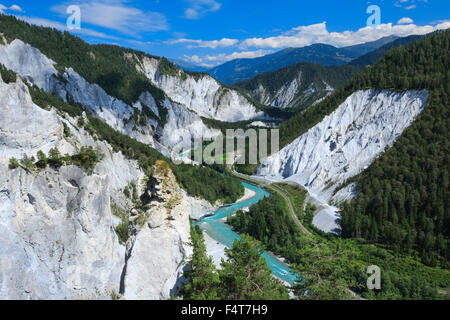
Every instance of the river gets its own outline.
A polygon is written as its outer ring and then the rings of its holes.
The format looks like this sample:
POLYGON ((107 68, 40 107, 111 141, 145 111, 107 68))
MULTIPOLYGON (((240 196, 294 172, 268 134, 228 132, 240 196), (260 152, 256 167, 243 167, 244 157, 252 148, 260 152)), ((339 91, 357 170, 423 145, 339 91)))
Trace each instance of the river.
MULTIPOLYGON (((244 182, 242 182, 243 186, 256 192, 256 195, 249 199, 229 206, 223 207, 217 210, 214 215, 203 219, 194 224, 197 225, 209 235, 213 239, 229 248, 231 248, 235 239, 240 240, 240 236, 236 233, 232 231, 231 227, 224 222, 223 219, 237 211, 239 209, 250 206, 258 202, 264 198, 269 196, 271 194, 262 189, 244 182)), ((298 277, 288 266, 280 261, 268 252, 261 253, 274 276, 291 284, 293 284, 298 277)))

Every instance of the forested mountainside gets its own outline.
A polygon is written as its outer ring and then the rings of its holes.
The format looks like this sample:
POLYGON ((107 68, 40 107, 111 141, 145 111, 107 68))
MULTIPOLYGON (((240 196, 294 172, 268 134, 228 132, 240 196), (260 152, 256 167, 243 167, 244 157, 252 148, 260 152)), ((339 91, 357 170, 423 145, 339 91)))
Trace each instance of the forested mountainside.
POLYGON ((386 52, 395 47, 402 46, 406 45, 414 41, 419 40, 430 35, 430 34, 426 35, 413 35, 396 39, 393 41, 386 44, 381 47, 377 48, 370 52, 365 54, 360 57, 353 60, 348 65, 360 66, 364 66, 373 64, 385 54, 386 52))
POLYGON ((257 76, 249 80, 237 83, 235 85, 246 90, 256 99, 263 104, 281 108, 293 112, 300 112, 313 105, 318 103, 337 88, 341 87, 357 73, 361 71, 362 67, 350 66, 324 66, 314 63, 305 63, 301 62, 275 71, 270 71, 257 76))
POLYGON ((237 59, 225 63, 208 70, 209 73, 220 81, 227 84, 232 84, 250 79, 258 75, 268 71, 272 71, 301 62, 313 62, 325 66, 334 66, 343 65, 360 56, 393 41, 396 37, 388 36, 375 41, 342 48, 337 48, 333 46, 324 44, 315 44, 299 48, 288 48, 262 57, 250 59, 237 59))
POLYGON ((425 263, 432 265, 440 265, 448 267, 450 255, 449 239, 450 235, 449 177, 450 149, 450 104, 450 55, 450 31, 443 31, 415 43, 389 51, 371 70, 358 77, 361 85, 382 88, 392 87, 401 90, 408 88, 429 89, 429 99, 425 110, 391 147, 356 179, 358 197, 343 208, 341 225, 345 237, 363 237, 372 241, 385 243, 397 250, 408 252, 413 249, 417 250, 425 263))
POLYGON ((343 207, 341 225, 345 237, 361 237, 386 244, 401 251, 417 250, 426 264, 444 266, 448 264, 449 209, 448 204, 449 192, 448 188, 449 120, 449 106, 448 102, 449 90, 449 31, 441 31, 429 37, 403 47, 397 47, 389 51, 375 64, 353 78, 350 82, 320 103, 284 122, 280 128, 281 146, 286 145, 320 122, 326 116, 332 112, 357 90, 373 89, 406 92, 413 90, 427 90, 428 94, 426 107, 409 128, 404 131, 396 142, 376 159, 372 165, 360 175, 346 182, 356 181, 357 198, 343 207))

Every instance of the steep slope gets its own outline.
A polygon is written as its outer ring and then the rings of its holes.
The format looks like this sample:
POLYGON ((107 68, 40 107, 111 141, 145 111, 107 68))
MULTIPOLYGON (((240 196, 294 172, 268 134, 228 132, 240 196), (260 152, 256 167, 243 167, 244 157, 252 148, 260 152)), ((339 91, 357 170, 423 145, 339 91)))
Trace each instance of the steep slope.
POLYGON ((450 93, 448 83, 450 30, 439 32, 404 47, 393 48, 373 66, 358 74, 350 82, 320 103, 293 117, 281 125, 280 132, 282 149, 278 155, 271 156, 260 168, 260 173, 268 173, 280 178, 296 179, 310 188, 319 199, 327 200, 334 195, 336 202, 358 197, 342 207, 342 219, 339 223, 337 209, 324 205, 320 213, 332 216, 324 228, 328 231, 340 223, 344 237, 363 237, 372 241, 383 242, 398 251, 417 250, 426 264, 448 266, 448 219, 448 155, 449 151, 448 112, 448 97, 450 93), (425 92, 428 92, 427 105, 415 121, 408 125, 423 108, 425 92), (392 146, 382 153, 382 146, 393 142, 392 146), (346 116, 337 122, 329 122, 340 119, 339 112, 346 116), (317 148, 318 152, 313 154, 309 151, 317 148), (317 158, 328 162, 325 166, 317 158), (360 108, 361 113, 351 113, 360 108), (382 91, 373 91, 365 88, 371 88, 382 91), (352 176, 362 170, 361 175, 352 176), (334 183, 344 183, 338 187, 334 183), (356 123, 346 121, 354 119, 356 123), (349 156, 349 152, 357 157, 349 156))
POLYGON ((84 130, 79 131, 73 126, 74 121, 63 119, 53 111, 45 111, 33 103, 26 87, 19 79, 16 83, 6 84, 0 80, 1 117, 0 122, 0 208, 2 237, 0 241, 0 298, 5 299, 87 299, 110 298, 110 294, 119 290, 120 277, 124 261, 124 248, 120 246, 114 231, 114 224, 110 209, 110 197, 120 199, 119 190, 132 180, 144 176, 135 163, 125 160, 121 154, 113 153, 107 144, 95 142, 84 130), (8 167, 8 160, 13 157, 32 156, 39 150, 46 152, 55 147, 65 153, 73 153, 80 145, 96 147, 108 156, 97 165, 92 175, 75 166, 65 166, 59 170, 49 169, 36 173, 18 168, 11 171, 8 167), (70 140, 64 137, 64 126, 69 127, 72 134, 70 140))
POLYGON ((30 80, 31 83, 68 101, 80 104, 113 127, 117 127, 121 132, 148 144, 167 154, 172 149, 189 148, 192 135, 195 139, 201 135, 209 138, 217 135, 218 131, 209 129, 203 125, 200 115, 209 118, 230 121, 248 120, 258 116, 265 116, 247 97, 230 88, 226 88, 207 75, 186 73, 163 58, 154 57, 144 53, 115 46, 99 45, 90 45, 66 32, 62 33, 53 29, 32 26, 13 17, 0 15, 0 31, 4 36, 1 42, 2 54, 1 63, 30 80), (173 70, 181 77, 171 77, 173 70), (167 94, 157 87, 167 89, 167 94))
POLYGON ((10 69, 16 72, 33 84, 70 102, 78 103, 112 127, 127 135, 151 146, 166 154, 172 149, 180 149, 190 146, 190 136, 196 137, 203 136, 210 138, 216 136, 219 132, 210 129, 204 125, 200 117, 182 106, 171 101, 163 95, 163 100, 156 101, 150 92, 144 92, 139 96, 137 101, 130 105, 114 97, 107 94, 103 88, 96 84, 91 84, 71 68, 66 68, 62 74, 56 70, 57 65, 38 50, 20 40, 16 39, 9 43, 3 38, 4 45, 0 45, 0 62, 10 69))
POLYGON ((349 63, 349 65, 360 66, 364 66, 373 64, 379 59, 388 51, 393 48, 406 45, 414 41, 423 39, 425 37, 429 36, 430 34, 426 35, 413 35, 397 39, 378 48, 355 59, 349 63))
POLYGON ((295 108, 295 111, 301 111, 319 102, 334 91, 336 88, 340 87, 348 81, 355 74, 361 70, 361 68, 352 66, 324 67, 317 64, 309 63, 299 63, 294 65, 282 68, 278 70, 264 73, 244 82, 237 83, 236 86, 240 87, 250 92, 251 96, 263 104, 284 109, 287 108, 295 108))
POLYGON ((190 110, 203 117, 223 121, 233 122, 252 119, 258 117, 264 117, 264 113, 256 109, 249 99, 238 92, 222 85, 206 73, 193 73, 185 72, 169 62, 167 59, 157 59, 146 56, 141 58, 137 68, 151 80, 153 84, 161 89, 174 101, 185 106, 190 110))
POLYGON ((258 174, 273 179, 285 179, 295 181, 304 186, 321 201, 328 202, 335 188, 367 167, 374 159, 397 139, 423 109, 426 103, 427 95, 426 91, 408 91, 401 93, 386 91, 364 90, 355 92, 349 97, 332 113, 315 126, 278 152, 265 160, 258 169, 258 174))
POLYGON ((348 47, 340 48, 324 44, 315 44, 300 48, 288 48, 272 54, 257 58, 251 59, 238 59, 230 61, 209 70, 208 73, 220 81, 227 84, 232 84, 250 79, 257 75, 268 71, 272 71, 301 62, 313 62, 325 66, 337 66, 346 64, 352 60, 362 55, 382 46, 387 43, 392 41, 393 37, 385 37, 376 41, 348 47))
POLYGON ((190 227, 188 206, 181 189, 178 185, 174 176, 168 164, 162 161, 157 161, 154 167, 153 174, 146 187, 143 205, 145 209, 139 211, 135 209, 131 210, 130 220, 131 236, 127 244, 127 258, 123 281, 122 293, 126 299, 169 299, 171 294, 176 292, 176 286, 182 273, 184 260, 193 252, 189 244, 190 227), (152 282, 152 286, 147 285, 152 282), (164 288, 163 292, 159 288, 164 288))
MULTIPOLYGON (((197 218, 215 209, 204 200, 191 197, 178 186, 174 176, 170 173, 170 192, 182 206, 171 214, 168 226, 150 231, 151 241, 139 240, 146 232, 135 234, 135 210, 131 210, 141 195, 151 197, 150 185, 157 191, 158 186, 147 184, 148 180, 141 165, 144 161, 151 161, 134 148, 133 153, 138 154, 140 161, 130 160, 117 150, 117 144, 110 145, 101 138, 101 131, 95 131, 92 119, 83 112, 82 117, 89 125, 80 126, 80 119, 50 105, 45 109, 34 103, 27 84, 0 65, 0 111, 2 115, 0 119, 0 229, 4 236, 0 241, 0 299, 109 299, 119 297, 119 292, 133 292, 133 288, 144 287, 148 290, 138 295, 142 299, 165 299, 176 292, 175 287, 180 278, 181 262, 190 253, 187 243, 190 226, 189 217, 197 218), (161 271, 147 277, 127 277, 126 285, 123 280, 125 262, 129 267, 127 275, 132 274, 134 261, 144 261, 146 269, 161 271), (67 163, 69 156, 91 146, 100 159, 93 163, 92 171, 87 169, 85 161, 90 161, 82 154, 80 162, 67 163), (120 244, 129 236, 127 248, 133 247, 133 253, 120 244), (121 242, 116 234, 121 226, 125 226, 125 234, 121 232, 121 242), (133 196, 127 196, 125 191, 133 186, 133 196), (61 155, 56 160, 54 150, 58 150, 61 155), (21 159, 14 167, 12 158, 21 159), (142 245, 145 249, 144 253, 137 248, 142 245), (43 159, 41 153, 50 155, 43 159), (128 229, 128 218, 132 225, 128 229)), ((155 191, 157 205, 178 207, 170 198, 165 198, 155 191)), ((152 179, 156 179, 164 191, 166 181, 154 170, 152 179)), ((154 210, 149 210, 149 221, 155 221, 154 210)), ((156 199, 152 198, 143 204, 151 204, 156 199)))

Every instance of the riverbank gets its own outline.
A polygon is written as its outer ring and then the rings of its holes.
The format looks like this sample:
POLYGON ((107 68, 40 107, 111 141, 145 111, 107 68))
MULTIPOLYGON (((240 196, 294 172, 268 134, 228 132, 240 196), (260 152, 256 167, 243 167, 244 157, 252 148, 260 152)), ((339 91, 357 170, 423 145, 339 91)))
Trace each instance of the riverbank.
MULTIPOLYGON (((208 255, 211 256, 215 265, 220 269, 221 260, 225 258, 225 248, 231 248, 235 240, 240 240, 240 235, 234 232, 226 222, 226 218, 235 212, 245 207, 249 207, 264 198, 270 196, 268 192, 260 188, 242 181, 245 188, 253 192, 247 191, 247 194, 234 204, 222 207, 217 210, 214 215, 194 223, 199 226, 204 232, 205 243, 208 255)), ((266 252, 261 253, 274 276, 288 283, 292 284, 298 277, 282 259, 266 252)))
POLYGON ((234 203, 239 204, 252 198, 257 194, 256 192, 248 188, 245 188, 244 196, 239 199, 234 203))
POLYGON ((214 265, 216 266, 216 268, 220 269, 221 260, 224 259, 225 261, 225 250, 226 246, 220 243, 212 238, 205 232, 203 232, 207 254, 212 257, 214 265))

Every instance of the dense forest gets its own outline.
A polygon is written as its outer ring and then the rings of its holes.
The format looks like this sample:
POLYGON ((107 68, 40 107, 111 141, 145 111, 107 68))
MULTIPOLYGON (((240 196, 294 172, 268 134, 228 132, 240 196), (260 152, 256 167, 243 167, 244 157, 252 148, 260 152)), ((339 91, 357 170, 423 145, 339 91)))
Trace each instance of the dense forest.
POLYGON ((298 262, 300 257, 296 254, 296 248, 301 247, 300 236, 300 231, 293 222, 288 212, 283 198, 277 194, 272 194, 271 196, 260 201, 251 207, 249 212, 238 211, 235 216, 229 216, 228 221, 233 228, 241 233, 248 234, 260 241, 269 250, 286 258, 292 262, 298 262))
POLYGON ((202 230, 197 226, 191 228, 191 243, 193 247, 193 253, 188 262, 184 274, 187 281, 180 292, 184 300, 192 300, 288 300, 289 296, 286 288, 281 281, 272 277, 271 272, 264 259, 260 255, 263 249, 260 243, 248 236, 243 235, 241 241, 235 241, 232 249, 225 249, 226 256, 226 260, 222 260, 221 269, 217 270, 212 261, 212 258, 207 255, 202 230))
POLYGON ((304 279, 296 285, 295 292, 298 299, 316 299, 320 300, 327 299, 352 299, 359 297, 370 299, 408 300, 437 299, 449 299, 448 287, 450 283, 450 271, 426 266, 410 256, 396 254, 379 246, 375 246, 364 242, 351 239, 342 239, 335 236, 322 237, 316 236, 311 239, 303 239, 303 243, 297 252, 300 261, 294 268, 304 279), (367 269, 371 264, 379 267, 381 271, 381 289, 369 290, 366 284, 368 278, 367 269))
POLYGON ((440 299, 448 297, 448 287, 450 283, 450 271, 426 266, 418 261, 417 257, 404 254, 398 254, 379 245, 374 245, 364 240, 342 239, 334 235, 323 233, 313 227, 311 222, 314 210, 308 205, 302 219, 306 226, 314 233, 311 237, 301 234, 287 213, 283 199, 273 194, 251 207, 248 213, 239 212, 233 217, 228 220, 237 232, 248 234, 255 239, 260 239, 267 249, 287 258, 295 270, 301 277, 300 281, 294 287, 297 299, 352 299, 359 297, 370 299, 440 299), (369 265, 378 265, 381 269, 381 290, 369 290, 366 285, 368 276, 366 271, 369 265))
POLYGON ((450 208, 449 204, 450 194, 449 186, 450 140, 449 128, 450 68, 450 31, 445 31, 404 47, 398 47, 388 52, 373 68, 372 72, 365 73, 356 79, 361 85, 379 88, 412 89, 429 89, 429 97, 425 110, 391 147, 366 170, 353 180, 357 182, 358 198, 343 206, 341 226, 345 237, 363 237, 372 241, 385 243, 397 251, 411 252, 413 249, 419 252, 424 263, 434 266, 438 265, 449 267, 450 208))
MULTIPOLYGON (((322 102, 314 106, 284 122, 280 127, 280 145, 284 146, 322 120, 324 116, 332 112, 354 91, 368 88, 396 90, 428 90, 429 94, 427 105, 424 111, 396 142, 393 147, 386 150, 368 169, 352 180, 357 182, 358 198, 343 207, 341 224, 344 237, 363 237, 372 241, 386 244, 398 251, 409 252, 413 249, 419 252, 425 264, 448 267, 450 254, 449 249, 450 215, 448 199, 450 199, 449 184, 449 126, 450 67, 449 46, 450 31, 442 31, 407 45, 393 48, 373 66, 358 74, 347 84, 322 102)), ((239 170, 249 174, 253 173, 257 166, 245 166, 239 170)))

